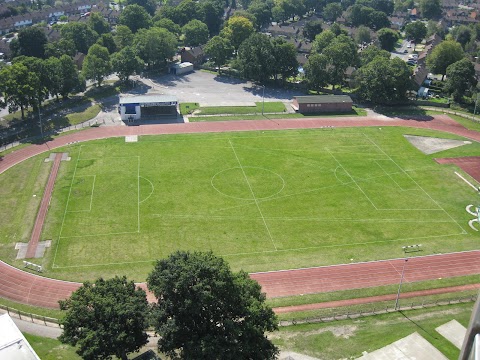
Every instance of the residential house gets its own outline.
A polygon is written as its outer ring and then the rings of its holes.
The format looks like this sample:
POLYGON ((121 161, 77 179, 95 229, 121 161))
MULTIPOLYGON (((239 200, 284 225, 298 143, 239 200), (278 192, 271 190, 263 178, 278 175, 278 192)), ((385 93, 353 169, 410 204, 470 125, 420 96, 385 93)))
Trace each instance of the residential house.
POLYGON ((201 45, 197 47, 188 48, 183 48, 180 52, 181 58, 181 62, 184 63, 190 63, 194 65, 194 67, 197 67, 205 61, 206 57, 206 56, 201 45))

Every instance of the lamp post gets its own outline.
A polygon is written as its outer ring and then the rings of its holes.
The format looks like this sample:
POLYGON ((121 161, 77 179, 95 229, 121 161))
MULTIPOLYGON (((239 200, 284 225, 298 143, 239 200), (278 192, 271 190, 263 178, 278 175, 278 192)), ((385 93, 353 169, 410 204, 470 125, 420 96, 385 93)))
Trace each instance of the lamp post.
POLYGON ((265 89, 265 85, 262 85, 263 89, 262 100, 262 117, 264 114, 264 103, 265 89))
POLYGON ((477 93, 477 95, 474 108, 473 119, 475 119, 477 105, 480 93, 477 93))
POLYGON ((40 109, 40 101, 38 101, 38 114, 40 130, 42 139, 44 138, 43 131, 41 116, 40 109))
POLYGON ((398 310, 398 304, 401 291, 402 284, 404 279, 404 274, 406 265, 408 261, 407 257, 404 261, 403 267, 402 270, 401 277, 400 281, 396 298, 395 306, 395 310, 398 310))

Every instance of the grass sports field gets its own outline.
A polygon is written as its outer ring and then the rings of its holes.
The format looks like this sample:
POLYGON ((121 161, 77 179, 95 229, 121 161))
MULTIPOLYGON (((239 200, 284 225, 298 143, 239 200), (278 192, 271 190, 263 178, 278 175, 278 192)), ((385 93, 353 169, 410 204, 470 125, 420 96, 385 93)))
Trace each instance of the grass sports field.
MULTIPOLYGON (((454 174, 455 167, 435 164, 433 157, 480 155, 480 145, 476 143, 429 156, 423 154, 408 143, 403 134, 424 135, 448 138, 458 137, 433 131, 399 128, 364 128, 330 129, 315 130, 154 136, 142 136, 137 143, 126 143, 124 137, 70 145, 62 150, 68 152, 72 160, 61 164, 42 239, 52 239, 53 243, 44 260, 47 276, 76 280, 91 279, 101 275, 125 274, 138 281, 145 279, 155 259, 164 257, 178 249, 211 250, 227 259, 234 269, 243 269, 250 272, 304 267, 402 257, 404 245, 423 244, 420 255, 477 249, 480 236, 469 228, 467 223, 471 217, 465 210, 466 205, 478 202, 478 195, 454 174)), ((0 206, 23 206, 27 209, 32 207, 31 189, 46 179, 49 165, 43 162, 45 154, 16 166, 0 176, 0 185, 3 189, 0 206), (17 201, 8 197, 10 187, 16 187, 17 201), (33 170, 22 177, 22 168, 33 170)), ((28 241, 28 222, 22 221, 31 215, 25 210, 0 221, 1 257, 12 263, 14 239, 28 241), (2 226, 10 217, 9 226, 2 226)))

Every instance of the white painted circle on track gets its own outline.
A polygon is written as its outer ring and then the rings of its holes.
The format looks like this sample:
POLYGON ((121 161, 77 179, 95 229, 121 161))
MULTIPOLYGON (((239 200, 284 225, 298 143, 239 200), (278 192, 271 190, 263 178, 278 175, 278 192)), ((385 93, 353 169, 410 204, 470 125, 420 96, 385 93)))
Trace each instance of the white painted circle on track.
MULTIPOLYGON (((249 166, 245 166, 241 167, 234 167, 223 170, 217 173, 212 177, 211 182, 212 187, 219 193, 227 197, 239 200, 253 201, 258 200, 264 200, 275 196, 281 192, 285 187, 285 181, 282 176, 275 172, 271 170, 265 168, 249 166), (226 175, 228 172, 235 171, 239 172, 238 176, 242 177, 246 176, 243 173, 244 169, 254 169, 259 170, 265 174, 261 175, 256 175, 262 177, 266 179, 265 182, 269 181, 271 184, 272 174, 278 185, 272 191, 272 193, 265 196, 259 196, 251 197, 253 196, 245 197, 237 196, 231 193, 229 193, 228 189, 221 189, 223 188, 215 184, 216 180, 220 179, 222 175, 226 175)), ((249 185, 245 184, 246 189, 248 190, 249 185)), ((255 186, 253 186, 253 192, 255 195, 255 186)))

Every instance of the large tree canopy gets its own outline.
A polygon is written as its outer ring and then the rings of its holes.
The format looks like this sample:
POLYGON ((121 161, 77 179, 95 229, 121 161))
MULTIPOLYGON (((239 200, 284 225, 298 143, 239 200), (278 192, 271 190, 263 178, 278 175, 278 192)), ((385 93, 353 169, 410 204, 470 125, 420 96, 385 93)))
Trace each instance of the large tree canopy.
POLYGON ((97 85, 100 86, 104 78, 112 72, 110 56, 108 49, 104 47, 97 44, 93 44, 90 48, 86 57, 85 58, 82 70, 83 74, 87 80, 91 80, 97 82, 97 85))
POLYGON ((277 320, 275 314, 265 303, 265 295, 261 293, 261 287, 244 272, 233 273, 222 258, 215 257, 212 253, 191 252, 176 252, 166 259, 158 261, 147 280, 148 286, 159 301, 153 309, 155 330, 160 336, 158 344, 159 350, 174 359, 195 360, 210 360, 275 359, 278 350, 265 335, 265 331, 277 330, 277 320))
POLYGON ((151 17, 145 9, 139 5, 133 4, 135 5, 128 5, 122 12, 119 19, 119 24, 129 27, 132 32, 135 33, 140 29, 144 28, 148 28, 152 25, 151 17))
POLYGON ((465 58, 452 64, 448 66, 446 71, 447 79, 445 86, 445 91, 453 95, 455 101, 460 102, 465 92, 475 86, 477 83, 474 66, 472 62, 466 58, 465 58))
POLYGON ((47 43, 47 38, 43 29, 39 27, 33 26, 32 27, 28 27, 21 30, 18 35, 18 45, 19 55, 31 56, 34 57, 43 58, 45 51, 45 47, 47 43))
POLYGON ((227 38, 235 49, 238 49, 243 41, 247 39, 254 31, 253 23, 246 18, 242 17, 231 17, 226 23, 224 28, 221 33, 221 36, 227 38))
POLYGON ((427 33, 427 28, 424 23, 420 21, 416 21, 408 24, 405 27, 405 34, 408 38, 413 39, 415 43, 419 43, 426 37, 427 33))
POLYGON ((454 41, 443 41, 434 48, 426 60, 427 66, 433 73, 445 75, 448 66, 460 60, 464 57, 464 53, 461 46, 458 42, 454 41))
POLYGON ((177 43, 176 37, 166 29, 154 27, 148 30, 144 29, 140 29, 136 35, 134 41, 134 45, 140 58, 151 68, 159 68, 165 65, 168 59, 171 59, 175 54, 177 43))
POLYGON ((441 7, 440 0, 419 0, 418 4, 419 4, 420 11, 423 17, 429 19, 435 18, 441 15, 441 11, 442 13, 441 7))
POLYGON ((225 64, 226 60, 231 56, 233 52, 233 48, 228 40, 222 37, 218 36, 214 36, 214 37, 210 39, 207 43, 204 48, 205 52, 213 61, 218 68, 218 72, 220 73, 221 66, 225 64))
POLYGON ((399 38, 398 32, 394 30, 387 28, 383 28, 378 31, 377 36, 378 34, 378 40, 382 49, 383 49, 390 52, 394 50, 395 46, 396 43, 399 38))
POLYGON ((208 28, 206 24, 196 19, 195 18, 182 27, 182 31, 184 35, 184 39, 185 45, 190 46, 196 46, 205 44, 208 40, 209 32, 208 28))
POLYGON ((405 62, 398 58, 390 59, 380 56, 376 56, 373 60, 358 70, 355 77, 358 85, 358 94, 362 99, 382 104, 392 104, 402 102, 406 100, 407 92, 410 88, 410 78, 411 72, 405 62))
POLYGON ((99 36, 94 30, 85 23, 77 22, 71 22, 62 26, 61 31, 62 38, 73 42, 77 51, 87 54, 88 50, 92 44, 96 42, 99 36))
POLYGON ((86 282, 72 294, 70 298, 64 301, 60 301, 61 310, 66 310, 66 315, 61 321, 63 332, 59 339, 63 342, 77 347, 77 353, 85 360, 104 359, 110 359, 114 355, 121 359, 127 359, 127 354, 138 350, 148 342, 148 336, 145 331, 148 325, 147 318, 149 308, 145 292, 137 288, 133 282, 123 278, 116 277, 106 280, 100 278, 93 283, 86 282))

